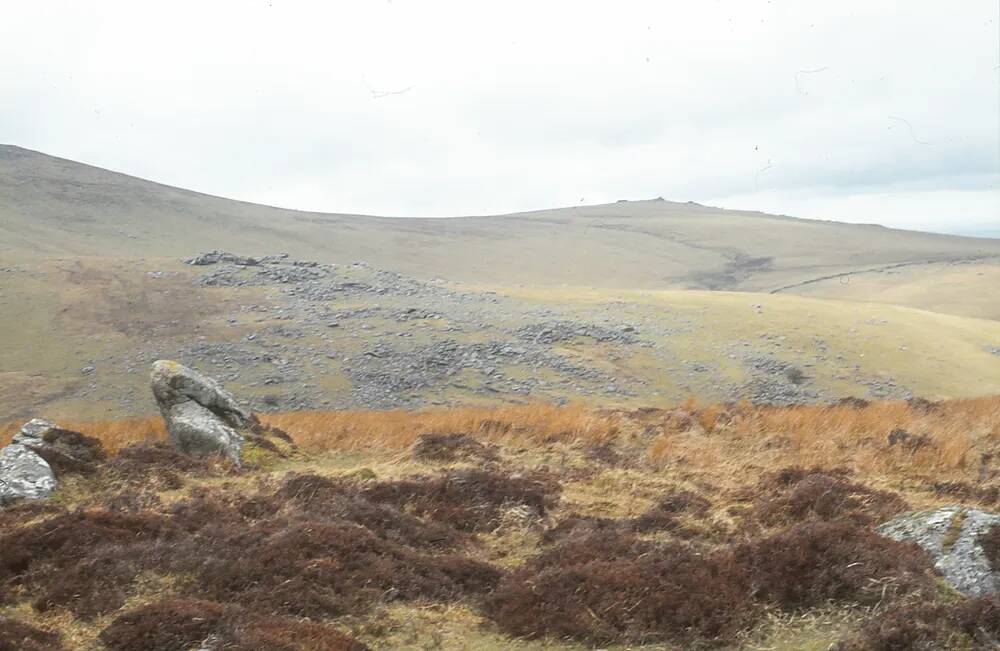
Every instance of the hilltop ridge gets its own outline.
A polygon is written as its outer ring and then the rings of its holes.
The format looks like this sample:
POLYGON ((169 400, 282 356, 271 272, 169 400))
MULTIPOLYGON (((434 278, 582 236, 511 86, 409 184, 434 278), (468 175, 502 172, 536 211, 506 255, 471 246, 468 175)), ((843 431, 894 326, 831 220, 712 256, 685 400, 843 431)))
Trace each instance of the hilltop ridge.
POLYGON ((0 147, 0 250, 7 256, 181 257, 212 248, 251 252, 287 251, 298 257, 336 263, 362 259, 380 267, 426 279, 438 277, 471 284, 563 285, 642 289, 711 289, 769 291, 832 275, 876 270, 890 265, 964 262, 1000 259, 1000 241, 944 235, 720 209, 692 203, 651 200, 541 210, 507 215, 441 218, 399 218, 299 211, 260 205, 198 193, 7 145, 0 147))

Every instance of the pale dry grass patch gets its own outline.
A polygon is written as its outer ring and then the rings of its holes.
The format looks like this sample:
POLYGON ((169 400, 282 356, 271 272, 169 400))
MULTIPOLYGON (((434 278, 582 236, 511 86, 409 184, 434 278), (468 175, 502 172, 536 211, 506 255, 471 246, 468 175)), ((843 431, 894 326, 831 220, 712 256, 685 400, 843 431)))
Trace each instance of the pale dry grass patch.
MULTIPOLYGON (((753 406, 748 403, 700 405, 692 398, 676 409, 639 412, 612 412, 578 404, 560 406, 542 403, 501 407, 466 407, 379 411, 311 411, 261 414, 262 421, 288 431, 302 450, 310 453, 364 451, 403 452, 423 433, 464 433, 483 441, 527 448, 557 444, 583 447, 612 442, 644 449, 643 460, 653 468, 708 472, 740 481, 749 473, 794 465, 825 468, 848 467, 863 475, 904 478, 936 477, 968 481, 981 479, 987 464, 1000 464, 1000 395, 921 404, 902 401, 873 402, 863 407, 848 404, 781 407, 753 406), (890 441, 893 430, 905 430, 905 438, 890 441)), ((99 439, 111 452, 133 442, 167 440, 166 430, 159 415, 116 420, 59 423, 99 439)), ((0 442, 7 442, 21 423, 0 425, 0 442)))
POLYGON ((107 450, 114 452, 127 445, 139 442, 151 442, 166 441, 168 437, 164 423, 161 417, 157 415, 113 420, 70 422, 60 422, 59 425, 99 439, 107 450))
POLYGON ((0 608, 0 617, 7 617, 36 627, 40 629, 59 633, 63 647, 70 650, 81 649, 98 649, 98 636, 103 627, 110 623, 110 617, 98 618, 91 621, 84 621, 74 617, 72 613, 63 609, 54 609, 44 612, 40 612, 33 607, 29 600, 0 608))
POLYGON ((647 457, 653 465, 694 468, 744 474, 793 465, 824 468, 847 467, 864 475, 902 478, 935 477, 962 480, 981 480, 988 464, 1000 461, 1000 396, 920 404, 901 401, 872 402, 866 408, 852 405, 820 405, 781 407, 737 405, 726 408, 715 404, 701 409, 691 400, 678 410, 664 412, 659 424, 660 433, 647 447, 647 457), (688 415, 678 419, 677 411, 688 415))
POLYGON ((517 441, 540 443, 578 441, 596 444, 612 439, 618 433, 617 418, 581 405, 558 406, 544 403, 536 403, 528 405, 493 408, 479 407, 442 408, 413 411, 400 410, 384 411, 317 411, 293 412, 262 415, 262 421, 286 430, 305 451, 375 447, 400 450, 410 447, 419 435, 427 433, 465 433, 490 442, 517 441))
MULTIPOLYGON (((162 418, 157 415, 110 420, 76 421, 56 421, 57 426, 67 429, 77 431, 100 440, 105 449, 114 452, 131 443, 163 441, 167 440, 167 432, 162 418)), ((14 421, 0 425, 0 446, 8 444, 24 422, 14 421)))

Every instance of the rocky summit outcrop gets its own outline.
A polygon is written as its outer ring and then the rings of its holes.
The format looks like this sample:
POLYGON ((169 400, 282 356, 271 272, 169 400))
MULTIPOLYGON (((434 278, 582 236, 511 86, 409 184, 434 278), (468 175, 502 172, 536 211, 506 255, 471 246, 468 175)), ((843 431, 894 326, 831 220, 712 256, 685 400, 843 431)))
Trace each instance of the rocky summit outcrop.
POLYGON ((222 454, 238 465, 241 463, 241 451, 244 441, 241 430, 251 431, 260 427, 255 415, 240 405, 233 396, 214 380, 174 361, 160 360, 153 364, 151 376, 151 389, 164 419, 173 445, 182 452, 199 455, 222 454))
POLYGON ((52 423, 39 419, 33 419, 24 425, 9 445, 0 450, 0 507, 24 499, 40 499, 48 497, 56 488, 58 484, 54 473, 48 462, 32 448, 44 445, 44 434, 55 427, 52 423))
POLYGON ((994 568, 982 541, 989 531, 1000 524, 1000 515, 961 506, 949 506, 934 510, 904 514, 878 527, 877 532, 897 541, 912 541, 924 549, 932 558, 936 568, 950 585, 960 592, 970 596, 977 597, 1000 593, 1000 572, 994 568))
POLYGON ((261 263, 259 260, 248 256, 241 256, 224 251, 214 250, 213 251, 201 253, 196 256, 185 261, 186 264, 197 266, 211 265, 223 262, 234 264, 240 266, 255 266, 261 263))

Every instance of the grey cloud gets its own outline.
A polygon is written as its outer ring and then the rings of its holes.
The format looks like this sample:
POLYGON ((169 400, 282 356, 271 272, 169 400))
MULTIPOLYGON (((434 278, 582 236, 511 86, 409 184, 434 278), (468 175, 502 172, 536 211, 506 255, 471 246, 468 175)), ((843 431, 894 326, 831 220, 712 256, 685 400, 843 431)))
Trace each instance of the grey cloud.
POLYGON ((870 218, 873 197, 898 195, 899 214, 886 221, 952 225, 955 213, 976 224, 988 218, 991 204, 982 197, 997 173, 997 110, 995 3, 970 0, 959 10, 942 12, 938 3, 913 1, 902 15, 894 2, 624 2, 598 8, 564 3, 346 2, 334 4, 219 2, 208 8, 182 1, 156 13, 136 3, 110 2, 86 9, 72 2, 47 1, 10 9, 0 30, 0 140, 214 194, 303 209, 399 215, 479 214, 661 195, 678 200, 746 200, 740 207, 847 219, 870 218), (954 209, 936 216, 948 204, 917 201, 915 193, 947 192, 954 209), (40 20, 51 26, 48 39, 36 38, 40 20), (405 93, 375 97, 371 91, 405 89, 405 93))

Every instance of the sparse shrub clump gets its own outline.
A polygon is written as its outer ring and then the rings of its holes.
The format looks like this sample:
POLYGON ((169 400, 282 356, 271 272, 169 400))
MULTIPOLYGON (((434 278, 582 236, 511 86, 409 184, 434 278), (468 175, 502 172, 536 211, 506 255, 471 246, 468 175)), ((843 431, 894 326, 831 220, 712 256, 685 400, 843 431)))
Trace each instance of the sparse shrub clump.
POLYGON ((839 407, 848 407, 853 409, 860 410, 868 408, 871 404, 869 400, 853 396, 847 396, 839 399, 833 402, 830 406, 839 407))
POLYGON ((348 483, 312 474, 288 475, 266 507, 262 503, 259 507, 273 513, 284 505, 293 506, 314 517, 345 520, 365 527, 380 537, 396 543, 418 547, 452 547, 468 538, 444 522, 426 522, 415 516, 404 512, 394 505, 379 503, 363 496, 358 487, 348 483))
POLYGON ((98 439, 70 430, 59 428, 52 428, 45 433, 42 438, 45 445, 33 449, 49 464, 56 476, 62 476, 74 473, 89 475, 96 472, 96 465, 106 457, 101 443, 98 439))
POLYGON ((770 604, 792 612, 832 602, 871 605, 903 596, 933 594, 934 580, 929 559, 917 546, 888 540, 854 523, 817 521, 797 524, 769 537, 713 550, 702 550, 688 544, 647 542, 622 529, 629 522, 579 518, 568 520, 560 536, 558 527, 547 534, 563 541, 504 578, 497 590, 486 600, 485 611, 508 634, 530 637, 548 635, 569 637, 594 643, 708 640, 724 640, 752 622, 755 613, 770 604))
POLYGON ((625 464, 625 459, 621 453, 616 448, 611 441, 604 441, 588 447, 584 456, 590 461, 613 467, 617 467, 625 464))
POLYGON ((921 397, 914 397, 907 400, 908 407, 915 412, 922 414, 929 414, 937 412, 941 409, 941 404, 921 397))
POLYGON ((733 634, 750 620, 753 608, 745 582, 731 556, 726 552, 702 553, 681 544, 652 544, 621 532, 572 539, 533 559, 504 579, 485 604, 485 613, 510 635, 531 637, 547 635, 572 638, 600 644, 615 641, 643 643, 697 638, 723 639, 733 634))
POLYGON ((96 510, 85 510, 62 514, 0 535, 0 596, 9 599, 20 585, 36 590, 34 606, 41 611, 54 607, 66 607, 81 617, 88 618, 117 609, 124 603, 127 588, 138 573, 154 560, 159 548, 158 543, 171 538, 177 531, 165 517, 154 513, 127 514, 96 510))
POLYGON ((896 494, 886 491, 875 490, 848 480, 846 471, 831 471, 790 467, 774 473, 767 474, 750 493, 753 497, 753 503, 747 518, 750 522, 771 526, 813 520, 849 519, 864 524, 884 521, 908 509, 907 503, 896 494))
POLYGON ((415 459, 426 461, 443 462, 466 461, 494 461, 498 459, 498 455, 495 449, 487 446, 466 434, 460 433, 451 433, 445 434, 430 433, 420 435, 411 448, 411 453, 415 459))
POLYGON ((887 436, 887 444, 890 446, 897 446, 908 452, 913 453, 922 448, 934 445, 933 439, 929 436, 924 434, 916 435, 902 428, 896 427, 887 436))
POLYGON ((267 616, 252 616, 234 626, 230 625, 221 636, 223 643, 222 648, 234 651, 258 651, 264 649, 271 651, 367 651, 368 647, 359 641, 331 627, 304 620, 267 616))
POLYGON ((1000 502, 1000 485, 974 485, 968 482, 956 481, 936 481, 930 487, 936 496, 957 499, 964 502, 975 501, 987 505, 992 505, 1000 502))
POLYGON ((116 455, 108 460, 104 468, 107 478, 127 489, 146 488, 156 491, 180 489, 184 483, 182 475, 201 477, 212 476, 223 476, 233 471, 227 465, 215 458, 187 455, 179 452, 166 443, 138 443, 121 448, 116 455))
POLYGON ((573 514, 562 519, 554 526, 546 529, 542 535, 542 543, 549 544, 563 542, 571 538, 591 536, 600 533, 619 533, 625 530, 625 522, 621 520, 601 517, 573 514))
POLYGON ((671 530, 678 531, 684 528, 678 520, 679 516, 686 514, 701 516, 707 513, 712 503, 703 496, 684 490, 675 490, 667 493, 652 507, 643 514, 634 519, 630 524, 632 529, 639 532, 646 532, 656 530, 671 530))
POLYGON ((680 538, 688 539, 694 536, 694 532, 681 521, 681 517, 686 516, 702 517, 706 515, 712 503, 704 497, 690 491, 674 489, 668 492, 663 496, 649 509, 638 517, 618 519, 573 514, 560 520, 556 525, 548 528, 542 533, 542 543, 551 544, 585 536, 601 533, 608 534, 634 533, 669 532, 680 538))
POLYGON ((372 501, 391 504, 420 516, 448 524, 462 531, 472 532, 491 531, 499 525, 505 508, 513 506, 526 507, 541 517, 554 505, 560 489, 558 482, 545 478, 520 477, 477 469, 453 471, 433 478, 424 477, 380 483, 365 489, 362 494, 372 501))
POLYGON ((196 647, 206 640, 214 641, 212 647, 232 651, 257 651, 263 649, 270 651, 363 651, 368 648, 356 640, 330 627, 307 621, 245 612, 237 606, 224 606, 214 602, 192 599, 171 599, 139 607, 120 615, 100 634, 100 638, 110 651, 171 651, 196 647))
POLYGON ((0 651, 60 651, 64 648, 61 642, 59 634, 41 629, 10 618, 0 617, 0 651))
POLYGON ((990 565, 994 571, 1000 572, 1000 525, 995 525, 979 537, 978 541, 983 550, 990 565))
POLYGON ((1000 648, 1000 598, 994 597, 966 599, 949 604, 919 602, 897 606, 872 618, 857 632, 848 636, 835 647, 835 651, 900 651, 904 650, 935 651, 942 649, 980 649, 984 651, 1000 648))
POLYGON ((874 604, 897 595, 920 594, 933 588, 932 564, 926 554, 914 544, 897 542, 878 535, 868 529, 849 521, 817 522, 799 523, 768 537, 737 546, 733 549, 750 581, 754 596, 774 602, 783 608, 795 610, 833 602, 874 604))
POLYGON ((219 601, 239 603, 256 610, 299 616, 318 617, 365 611, 377 602, 423 598, 445 601, 486 592, 496 584, 500 573, 491 566, 456 555, 428 556, 380 539, 363 527, 345 522, 328 522, 304 519, 287 521, 267 519, 244 529, 203 531, 201 535, 207 538, 196 563, 197 585, 193 588, 199 595, 219 601))
POLYGON ((92 509, 66 512, 0 535, 0 596, 9 601, 23 590, 32 595, 37 610, 65 607, 86 620, 121 608, 136 577, 143 572, 186 578, 177 586, 181 595, 223 603, 240 603, 263 612, 302 616, 324 616, 361 612, 382 601, 424 599, 451 601, 488 592, 498 581, 501 573, 492 566, 454 554, 434 555, 418 552, 415 547, 457 543, 466 537, 441 523, 426 524, 390 505, 371 502, 358 493, 359 489, 313 475, 290 476, 276 489, 249 495, 217 487, 200 489, 161 512, 126 513, 92 509))
POLYGON ((101 641, 112 651, 166 651, 189 648, 199 644, 215 631, 223 616, 223 608, 218 604, 201 600, 187 599, 175 599, 151 604, 125 613, 117 618, 100 635, 101 641))

